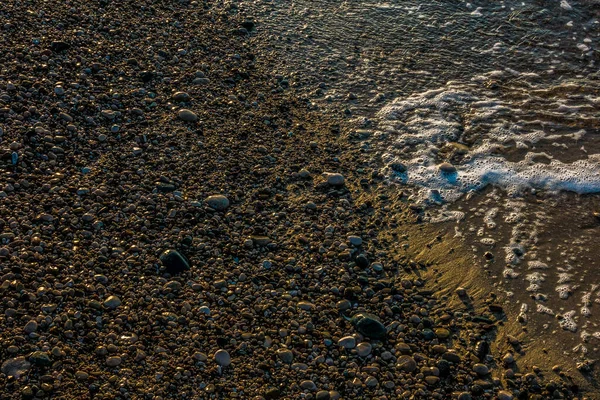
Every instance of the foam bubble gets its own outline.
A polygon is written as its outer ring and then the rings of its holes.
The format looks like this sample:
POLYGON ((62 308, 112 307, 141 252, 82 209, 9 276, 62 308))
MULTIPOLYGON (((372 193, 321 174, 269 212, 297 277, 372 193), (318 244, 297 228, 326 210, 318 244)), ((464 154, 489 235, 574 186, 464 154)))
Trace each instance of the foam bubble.
POLYGON ((576 315, 574 310, 564 313, 561 319, 559 321, 559 325, 564 329, 569 331, 574 332, 577 330, 577 325, 574 319, 572 318, 576 315))
MULTIPOLYGON (((384 106, 377 115, 380 121, 380 129, 395 136, 394 144, 390 145, 382 156, 388 166, 401 162, 407 169, 399 174, 389 167, 384 171, 391 180, 417 188, 418 199, 423 203, 453 202, 470 192, 478 191, 489 185, 498 186, 511 195, 518 195, 530 190, 569 191, 580 193, 591 193, 600 192, 600 157, 593 155, 568 163, 561 162, 550 154, 529 152, 519 161, 510 161, 502 155, 503 148, 513 143, 518 147, 525 148, 542 140, 568 138, 579 140, 586 131, 572 132, 570 119, 575 118, 592 120, 598 105, 594 103, 592 97, 584 97, 575 105, 567 92, 578 90, 569 84, 554 88, 531 91, 531 99, 509 104, 491 95, 476 81, 472 84, 453 82, 444 87, 403 98, 399 98, 384 106), (554 101, 554 109, 530 110, 538 95, 544 103, 558 93, 565 97, 554 101), (565 120, 564 124, 558 123, 561 133, 547 134, 543 128, 561 118, 565 120), (440 163, 451 160, 456 170, 440 169, 440 163), (531 113, 538 114, 541 119, 531 121, 531 113), (474 134, 480 138, 473 144, 470 139, 474 134), (529 122, 518 122, 522 119, 529 122)), ((493 77, 502 75, 496 71, 487 75, 493 77)), ((526 76, 516 71, 510 71, 511 75, 526 76)))

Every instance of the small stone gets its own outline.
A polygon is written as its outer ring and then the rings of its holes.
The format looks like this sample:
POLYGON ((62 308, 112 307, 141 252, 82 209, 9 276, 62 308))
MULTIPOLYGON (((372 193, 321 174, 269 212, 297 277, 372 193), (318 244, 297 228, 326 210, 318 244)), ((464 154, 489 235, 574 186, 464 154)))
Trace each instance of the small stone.
POLYGON ((397 365, 396 363, 397 368, 409 373, 413 372, 416 370, 417 366, 416 362, 413 357, 407 355, 403 355, 398 358, 397 365))
POLYGON ((487 366, 483 364, 479 363, 478 363, 473 366, 473 371, 479 375, 482 376, 486 376, 489 372, 489 370, 487 366))
POLYGON ((277 354, 281 361, 287 364, 291 364, 293 360, 293 352, 287 349, 277 349, 277 354))
POLYGON ((51 361, 48 353, 41 351, 35 351, 30 355, 29 360, 32 364, 39 366, 47 366, 51 365, 51 361))
POLYGON ((216 363, 223 367, 228 367, 231 363, 231 358, 229 354, 226 350, 221 349, 216 352, 214 356, 214 361, 215 359, 216 363))
POLYGON ((356 339, 352 336, 348 336, 341 338, 338 342, 338 346, 344 347, 346 349, 352 349, 357 346, 356 345, 356 339))
POLYGON ((436 328, 434 332, 435 332, 436 336, 441 339, 446 339, 450 336, 450 332, 448 329, 444 328, 436 328))
POLYGON ((194 122, 198 120, 198 116, 193 112, 191 110, 185 109, 181 109, 178 113, 178 117, 182 120, 186 122, 194 122))
POLYGON ((348 240, 351 245, 356 247, 361 246, 363 242, 361 237, 357 236, 348 236, 348 240))
POLYGON ((301 381, 300 387, 304 390, 315 391, 317 388, 315 383, 311 380, 306 380, 302 382, 301 381))
POLYGON ((358 331, 365 336, 375 339, 383 339, 387 334, 387 330, 383 324, 373 315, 366 313, 359 313, 352 317, 351 321, 358 331))
POLYGON ((498 400, 511 400, 513 399, 513 395, 511 393, 501 390, 503 391, 499 391, 497 397, 498 395, 498 400))
POLYGON ((361 357, 366 357, 371 354, 372 349, 372 345, 368 342, 362 342, 357 345, 356 350, 357 348, 357 354, 361 357))
POLYGON ((121 364, 122 360, 121 357, 117 356, 110 356, 112 357, 108 357, 106 361, 106 365, 110 367, 115 367, 121 364))
POLYGON ((31 367, 31 363, 26 360, 24 356, 13 358, 5 361, 2 365, 0 369, 2 373, 9 377, 13 377, 13 378, 17 379, 21 376, 27 373, 27 372, 31 367))
POLYGON ((121 304, 121 300, 116 296, 109 296, 103 303, 103 304, 106 308, 113 309, 114 309, 120 306, 121 304))
POLYGON ((165 268, 166 272, 172 275, 174 274, 178 274, 190 269, 190 265, 187 259, 182 254, 175 250, 166 250, 161 254, 159 258, 162 264, 165 268))
POLYGON ((315 399, 318 400, 330 400, 331 397, 329 392, 324 390, 321 390, 316 393, 315 399))
POLYGON ((300 301, 297 306, 301 309, 306 311, 310 311, 314 309, 315 307, 316 306, 312 303, 305 301, 300 301))
POLYGON ((357 256, 355 261, 357 266, 363 269, 369 267, 370 263, 366 255, 365 254, 361 254, 357 256))
POLYGON ((188 93, 182 92, 176 92, 173 96, 173 100, 176 102, 186 102, 190 101, 190 97, 188 93))
POLYGON ((205 199, 206 204, 210 207, 218 211, 222 211, 226 210, 229 206, 230 204, 229 200, 226 196, 222 195, 212 195, 205 199))
POLYGON ((505 365, 509 365, 513 363, 514 361, 514 357, 512 353, 508 353, 503 357, 503 361, 505 365))
POLYGON ((343 186, 345 182, 345 178, 341 174, 337 173, 325 173, 326 179, 327 179, 327 183, 332 186, 343 186))
POLYGON ((440 379, 440 378, 436 376, 431 375, 425 377, 425 382, 429 385, 434 385, 438 383, 440 379))
POLYGON ((80 381, 86 380, 89 378, 89 374, 83 371, 76 371, 75 375, 77 380, 82 380, 80 381))
POLYGON ((29 334, 30 333, 36 332, 38 328, 38 325, 36 321, 32 320, 26 324, 24 328, 25 332, 29 334))
POLYGON ((456 167, 449 163, 445 162, 440 164, 439 163, 438 167, 441 172, 447 174, 451 174, 456 172, 456 167))

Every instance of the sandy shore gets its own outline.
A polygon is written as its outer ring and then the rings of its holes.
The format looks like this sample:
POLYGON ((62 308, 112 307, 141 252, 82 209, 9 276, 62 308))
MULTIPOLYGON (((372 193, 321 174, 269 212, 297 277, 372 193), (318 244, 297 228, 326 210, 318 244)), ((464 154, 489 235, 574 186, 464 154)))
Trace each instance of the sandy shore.
POLYGON ((260 22, 236 16, 234 6, 199 2, 22 2, 9 0, 1 5, 0 135, 0 267, 0 350, 2 398, 193 399, 199 398, 282 399, 393 399, 397 398, 534 399, 581 397, 578 371, 561 371, 560 358, 549 351, 521 365, 514 363, 528 353, 528 345, 506 321, 514 320, 489 292, 479 273, 467 268, 470 258, 458 243, 420 223, 420 210, 407 208, 400 192, 383 184, 377 165, 366 162, 344 116, 319 113, 293 91, 285 77, 271 75, 273 59, 256 52, 249 42, 260 22))

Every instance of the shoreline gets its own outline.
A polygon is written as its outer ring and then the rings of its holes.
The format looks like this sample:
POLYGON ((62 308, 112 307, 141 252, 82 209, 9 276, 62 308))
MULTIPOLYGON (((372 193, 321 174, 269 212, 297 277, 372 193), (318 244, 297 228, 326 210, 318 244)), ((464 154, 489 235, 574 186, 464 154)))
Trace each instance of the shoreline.
MULTIPOLYGON (((6 398, 126 398, 138 399, 195 398, 309 399, 364 398, 516 398, 524 393, 544 398, 581 398, 570 381, 560 379, 541 364, 542 375, 527 369, 507 382, 498 366, 507 349, 504 333, 514 331, 510 306, 505 321, 490 315, 480 270, 467 277, 457 265, 469 264, 472 255, 451 239, 437 240, 434 226, 417 224, 417 215, 405 205, 398 191, 382 182, 378 167, 364 157, 344 117, 315 111, 267 67, 248 41, 249 20, 230 16, 230 9, 206 9, 198 3, 181 2, 161 8, 143 0, 132 5, 103 2, 100 11, 77 4, 75 12, 57 3, 40 15, 11 5, 4 30, 11 42, 0 47, 7 64, 0 77, 2 170, 5 196, 0 199, 1 328, 0 382, 9 393, 6 398), (190 269, 179 274, 166 274, 159 258, 167 250, 176 250, 189 259, 190 269), (49 24, 38 46, 30 36, 39 19, 49 24), (463 311, 456 287, 464 286, 474 307, 463 311), (397 241, 408 233, 408 250, 397 241), (384 341, 376 331, 385 326, 384 341), (354 317, 366 312, 362 323, 354 317), (447 256, 453 247, 456 261, 447 256)), ((551 357, 528 349, 522 361, 530 367, 551 357)))

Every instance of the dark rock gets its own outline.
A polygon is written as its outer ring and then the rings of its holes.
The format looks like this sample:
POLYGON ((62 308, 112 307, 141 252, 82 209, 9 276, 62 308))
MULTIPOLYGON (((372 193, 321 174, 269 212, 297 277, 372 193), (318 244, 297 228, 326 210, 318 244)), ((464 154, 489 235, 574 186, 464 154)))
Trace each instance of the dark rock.
POLYGON ((248 32, 253 30, 255 26, 255 23, 252 21, 245 21, 241 24, 242 26, 242 27, 246 29, 248 32))
POLYGON ((145 83, 147 83, 151 81, 154 77, 154 73, 149 71, 142 71, 139 76, 141 80, 145 83))
POLYGON ((166 250, 159 256, 160 260, 165 268, 166 272, 170 274, 177 274, 185 271, 190 269, 190 264, 186 257, 181 254, 175 250, 166 250))
POLYGON ((51 50, 54 52, 60 52, 64 50, 66 50, 70 48, 70 45, 67 43, 63 41, 55 41, 51 43, 51 50))
POLYGON ((384 325, 379 321, 377 317, 371 314, 365 313, 358 313, 351 318, 351 322, 356 328, 359 332, 365 336, 375 339, 382 339, 386 337, 387 331, 384 325))
POLYGON ((279 389, 275 388, 269 388, 265 393, 265 398, 268 399, 277 399, 280 397, 281 393, 279 389))
POLYGON ((35 351, 30 355, 29 360, 33 365, 40 366, 48 366, 52 364, 52 363, 49 357, 48 353, 40 351, 35 351))
POLYGON ((361 254, 356 257, 356 265, 361 268, 367 268, 370 264, 369 260, 368 259, 365 254, 361 254))

